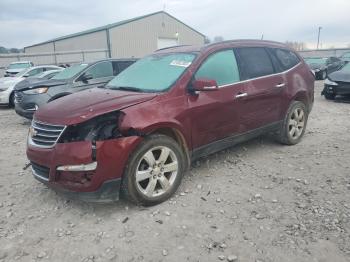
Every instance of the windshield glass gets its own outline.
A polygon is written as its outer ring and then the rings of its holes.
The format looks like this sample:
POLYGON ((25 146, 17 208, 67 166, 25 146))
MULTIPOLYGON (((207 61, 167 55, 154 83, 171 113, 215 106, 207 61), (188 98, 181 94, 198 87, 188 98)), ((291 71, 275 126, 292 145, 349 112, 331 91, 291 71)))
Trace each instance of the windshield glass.
POLYGON ((321 64, 321 65, 325 64, 327 59, 325 58, 306 58, 304 59, 306 63, 310 65, 311 64, 321 64))
POLYGON ((155 54, 144 58, 136 62, 110 81, 106 87, 112 89, 133 89, 134 91, 147 92, 157 92, 164 91, 171 87, 182 74, 191 64, 195 57, 195 54, 189 53, 178 53, 174 54, 155 54))
POLYGON ((17 63, 13 64, 10 64, 8 67, 8 69, 22 69, 27 68, 31 66, 29 63, 17 63))
POLYGON ((342 71, 350 73, 350 63, 347 63, 347 65, 346 63, 340 71, 342 71))
POLYGON ((69 79, 73 77, 85 69, 88 65, 89 64, 77 64, 65 69, 52 78, 50 79, 62 80, 69 79))
POLYGON ((33 69, 29 68, 27 69, 26 69, 16 74, 15 77, 24 77, 22 76, 26 74, 33 69))

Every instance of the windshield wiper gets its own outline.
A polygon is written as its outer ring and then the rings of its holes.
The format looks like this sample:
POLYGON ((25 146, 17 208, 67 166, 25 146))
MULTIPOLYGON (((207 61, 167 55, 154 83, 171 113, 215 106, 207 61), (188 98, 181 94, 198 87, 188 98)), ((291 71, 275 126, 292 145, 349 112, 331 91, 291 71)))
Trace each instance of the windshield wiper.
POLYGON ((130 91, 137 92, 143 92, 143 90, 139 88, 126 86, 119 86, 115 87, 110 87, 111 89, 116 90, 130 91))

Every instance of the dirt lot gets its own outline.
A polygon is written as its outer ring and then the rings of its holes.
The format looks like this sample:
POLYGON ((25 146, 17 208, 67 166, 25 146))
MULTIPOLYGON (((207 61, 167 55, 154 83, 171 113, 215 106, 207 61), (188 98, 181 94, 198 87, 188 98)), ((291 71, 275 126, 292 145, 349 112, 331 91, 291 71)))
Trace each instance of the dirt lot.
POLYGON ((21 170, 27 162, 25 154, 26 135, 29 123, 16 115, 13 110, 0 109, 0 167, 0 261, 175 261, 277 261, 325 261, 350 261, 350 104, 325 101, 319 94, 323 82, 317 82, 316 100, 303 141, 295 146, 281 146, 268 136, 251 141, 194 163, 176 196, 166 203, 150 208, 136 207, 123 201, 108 205, 94 205, 66 199, 34 180, 29 170, 21 170))

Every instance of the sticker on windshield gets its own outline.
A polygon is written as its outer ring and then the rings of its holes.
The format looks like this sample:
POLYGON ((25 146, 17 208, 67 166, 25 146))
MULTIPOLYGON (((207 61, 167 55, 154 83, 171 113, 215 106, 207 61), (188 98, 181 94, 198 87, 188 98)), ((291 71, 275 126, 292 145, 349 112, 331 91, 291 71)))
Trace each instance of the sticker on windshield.
POLYGON ((186 68, 190 66, 191 64, 191 62, 178 60, 174 60, 169 64, 173 66, 186 67, 186 68))

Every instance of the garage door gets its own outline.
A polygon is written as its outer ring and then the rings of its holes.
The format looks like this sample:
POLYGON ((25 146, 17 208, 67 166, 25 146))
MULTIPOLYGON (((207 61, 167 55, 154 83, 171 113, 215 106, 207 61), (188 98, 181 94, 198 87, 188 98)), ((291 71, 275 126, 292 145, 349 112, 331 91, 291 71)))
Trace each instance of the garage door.
POLYGON ((175 38, 158 38, 158 40, 157 45, 158 49, 174 46, 178 45, 178 40, 175 38))

